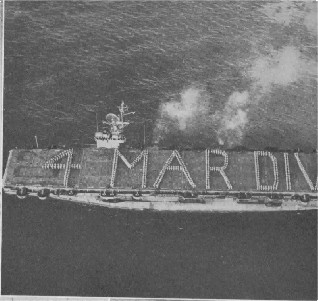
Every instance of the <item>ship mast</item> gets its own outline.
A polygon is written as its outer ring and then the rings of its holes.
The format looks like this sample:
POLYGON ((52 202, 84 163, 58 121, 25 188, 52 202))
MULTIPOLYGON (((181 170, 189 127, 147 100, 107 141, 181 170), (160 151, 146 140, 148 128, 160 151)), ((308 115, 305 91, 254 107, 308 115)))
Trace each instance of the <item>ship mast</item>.
POLYGON ((123 100, 121 104, 118 108, 120 113, 120 119, 121 127, 122 129, 128 125, 129 125, 129 122, 125 122, 124 120, 124 116, 130 115, 131 114, 135 114, 135 112, 130 112, 126 113, 128 110, 128 106, 125 105, 123 100))

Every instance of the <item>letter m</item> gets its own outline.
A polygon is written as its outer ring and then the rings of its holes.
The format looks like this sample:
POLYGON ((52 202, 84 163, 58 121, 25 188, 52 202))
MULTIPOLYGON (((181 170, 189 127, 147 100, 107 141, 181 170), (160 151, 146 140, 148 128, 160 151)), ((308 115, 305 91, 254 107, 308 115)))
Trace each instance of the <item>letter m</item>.
POLYGON ((110 185, 112 187, 114 187, 117 170, 118 160, 118 158, 122 158, 121 159, 124 163, 130 170, 135 167, 136 164, 143 158, 142 180, 142 184, 141 187, 144 188, 146 187, 147 166, 148 158, 148 150, 143 150, 136 158, 132 163, 129 163, 127 159, 120 153, 118 149, 115 149, 114 154, 112 165, 112 169, 110 185))

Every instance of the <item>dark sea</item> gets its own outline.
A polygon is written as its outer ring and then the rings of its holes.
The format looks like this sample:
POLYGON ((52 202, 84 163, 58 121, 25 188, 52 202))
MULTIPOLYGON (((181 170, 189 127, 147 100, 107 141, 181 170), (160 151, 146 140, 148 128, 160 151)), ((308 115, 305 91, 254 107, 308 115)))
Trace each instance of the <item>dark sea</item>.
POLYGON ((282 299, 317 299, 317 211, 300 212, 252 213, 188 213, 120 210, 86 206, 53 200, 43 201, 33 198, 21 201, 14 197, 5 197, 3 201, 2 267, 2 294, 26 295, 99 296, 187 298, 282 299))
MULTIPOLYGON (((171 148, 244 147, 258 150, 269 147, 310 151, 317 146, 317 43, 315 3, 295 2, 291 4, 247 1, 185 1, 82 2, 78 1, 13 1, 5 3, 4 54, 4 152, 3 157, 4 167, 10 148, 36 148, 35 135, 41 149, 56 145, 83 145, 94 143, 94 133, 107 112, 115 113, 120 102, 124 101, 136 115, 129 116, 131 123, 126 132, 128 146, 138 148, 158 143, 160 147, 171 148)), ((317 212, 233 213, 189 213, 117 210, 56 201, 41 201, 35 198, 19 200, 12 196, 2 196, 2 295, 96 296, 190 298, 283 299, 317 299, 317 212)))

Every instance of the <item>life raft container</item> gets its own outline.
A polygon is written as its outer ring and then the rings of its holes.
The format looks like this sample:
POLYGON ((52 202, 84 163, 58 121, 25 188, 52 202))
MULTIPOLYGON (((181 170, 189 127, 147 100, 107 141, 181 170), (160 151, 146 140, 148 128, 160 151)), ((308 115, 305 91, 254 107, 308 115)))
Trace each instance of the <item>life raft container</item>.
POLYGON ((66 193, 70 196, 74 196, 78 193, 74 190, 70 190, 66 193))
POLYGON ((60 194, 60 190, 58 189, 54 189, 52 192, 53 195, 59 195, 60 194))
POLYGON ((25 199, 27 197, 28 193, 28 189, 25 187, 21 187, 20 189, 19 187, 16 193, 17 197, 20 199, 25 199))
POLYGON ((296 194, 291 197, 292 200, 296 200, 306 203, 308 203, 311 199, 310 195, 306 194, 302 195, 296 194))
POLYGON ((309 195, 307 194, 305 194, 301 196, 300 199, 302 202, 306 203, 310 202, 311 199, 309 195))
POLYGON ((117 197, 117 192, 115 191, 101 191, 100 196, 101 196, 101 200, 104 202, 111 202, 115 203, 120 201, 117 197))
POLYGON ((244 204, 249 203, 247 204, 261 203, 258 200, 252 199, 252 194, 250 193, 245 192, 242 192, 238 193, 237 197, 238 201, 236 202, 244 204))
POLYGON ((42 200, 46 200, 50 194, 50 190, 48 189, 43 189, 37 192, 39 193, 37 194, 39 199, 42 200))
POLYGON ((132 200, 137 201, 143 201, 142 193, 141 191, 138 191, 134 192, 132 196, 132 200))

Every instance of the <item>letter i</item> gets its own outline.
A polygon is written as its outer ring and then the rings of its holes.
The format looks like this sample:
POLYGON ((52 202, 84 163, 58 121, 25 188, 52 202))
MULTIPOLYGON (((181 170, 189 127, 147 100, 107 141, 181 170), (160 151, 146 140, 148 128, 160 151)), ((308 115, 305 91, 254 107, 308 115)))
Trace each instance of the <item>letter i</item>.
POLYGON ((291 190, 291 182, 290 173, 289 158, 288 153, 284 153, 285 170, 286 181, 286 185, 287 191, 291 190))

